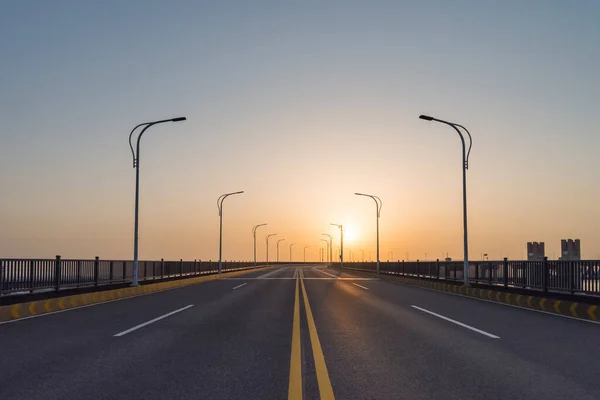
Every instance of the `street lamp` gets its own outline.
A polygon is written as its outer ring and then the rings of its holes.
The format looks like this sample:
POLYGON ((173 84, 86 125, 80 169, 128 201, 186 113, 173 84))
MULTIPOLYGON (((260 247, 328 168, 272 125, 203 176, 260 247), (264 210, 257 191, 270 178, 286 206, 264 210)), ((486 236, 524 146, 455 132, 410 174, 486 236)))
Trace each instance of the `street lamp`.
POLYGON ((292 261, 292 247, 298 243, 291 243, 289 247, 290 255, 290 264, 292 261))
POLYGON ((461 164, 463 179, 463 221, 464 243, 464 252, 463 281, 465 286, 469 286, 469 275, 468 252, 467 214, 466 178, 466 172, 468 168, 468 162, 472 144, 472 138, 470 133, 464 126, 435 118, 430 116, 420 115, 419 118, 428 121, 433 121, 445 124, 450 126, 459 134, 462 145, 462 157, 461 164), (458 128, 462 128, 469 135, 469 148, 466 152, 465 140, 463 135, 458 128))
POLYGON ((220 230, 219 251, 219 255, 218 274, 221 274, 222 270, 222 238, 223 226, 222 222, 223 210, 223 202, 228 196, 241 194, 245 191, 239 191, 237 192, 233 192, 222 195, 218 198, 217 203, 219 213, 220 223, 220 230))
POLYGON ((379 242, 379 223, 380 213, 382 206, 382 202, 380 198, 376 196, 367 194, 359 193, 355 193, 355 195, 369 197, 373 199, 376 205, 376 221, 377 243, 377 250, 376 248, 377 253, 376 258, 377 264, 376 271, 378 275, 380 273, 380 269, 379 242))
POLYGON ((277 262, 279 262, 279 243, 285 240, 286 239, 279 239, 276 244, 277 254, 277 262))
POLYGON ((256 249, 256 231, 259 227, 268 225, 266 224, 268 223, 262 223, 264 224, 259 224, 254 226, 252 229, 253 234, 254 250, 254 264, 255 268, 257 266, 256 249))
POLYGON ((306 263, 306 249, 312 246, 310 246, 309 244, 309 246, 305 246, 304 249, 304 263, 306 263))
POLYGON ((393 262, 393 251, 388 251, 388 256, 389 260, 392 260, 393 262), (390 256, 391 253, 391 258, 390 256))
POLYGON ((140 141, 145 131, 152 126, 158 124, 169 122, 174 122, 185 121, 186 117, 175 118, 143 123, 138 125, 130 132, 129 141, 133 159, 133 166, 136 170, 135 199, 134 224, 134 253, 132 286, 139 286, 138 277, 138 237, 139 215, 139 172, 140 150, 140 141), (137 137, 137 142, 135 152, 132 143, 132 136, 135 130, 142 126, 145 126, 137 137))
POLYGON ((361 249, 360 251, 362 252, 362 262, 364 262, 365 261, 364 256, 364 250, 361 249))
POLYGON ((330 245, 328 240, 326 239, 320 239, 320 241, 324 241, 326 244, 327 254, 326 258, 328 258, 329 250, 329 245, 330 245))
POLYGON ((339 224, 335 224, 331 223, 330 225, 338 227, 340 230, 340 251, 339 256, 340 264, 340 268, 343 268, 343 225, 339 224))
POLYGON ((330 234, 322 233, 322 235, 324 235, 328 237, 329 239, 329 262, 331 265, 332 261, 332 236, 330 234))
POLYGON ((268 266, 268 259, 269 253, 268 249, 269 243, 269 238, 278 234, 270 234, 266 236, 266 263, 268 266))

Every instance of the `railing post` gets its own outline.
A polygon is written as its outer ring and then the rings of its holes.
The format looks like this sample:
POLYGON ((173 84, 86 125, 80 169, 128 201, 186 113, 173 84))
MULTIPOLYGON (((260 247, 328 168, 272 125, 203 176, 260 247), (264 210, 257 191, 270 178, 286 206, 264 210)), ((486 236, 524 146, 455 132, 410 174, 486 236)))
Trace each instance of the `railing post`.
MULTIPOLYGON (((35 261, 31 260, 29 262, 29 283, 30 293, 33 293, 34 291, 34 262, 35 261)), ((0 267, 1 269, 1 265, 0 267)), ((1 290, 1 286, 0 288, 1 290)))
POLYGON ((161 274, 161 279, 165 278, 164 277, 164 260, 165 259, 161 258, 161 268, 160 266, 161 274))
POLYGON ((475 265, 475 283, 478 283, 479 281, 479 263, 476 262, 475 265))
POLYGON ((180 272, 180 276, 183 276, 183 261, 184 260, 180 259, 179 268, 180 272))
POLYGON ((194 259, 193 270, 193 275, 197 275, 197 263, 196 259, 194 259))
POLYGON ((571 294, 574 294, 575 284, 575 270, 574 261, 570 261, 568 262, 569 272, 569 281, 570 279, 569 286, 569 290, 571 294))
POLYGON ((440 273, 440 262, 438 258, 436 261, 436 280, 439 280, 440 276, 439 271, 440 273))
POLYGON ((76 282, 76 286, 79 287, 81 282, 81 260, 77 260, 77 266, 76 282))
POLYGON ((143 262, 144 266, 144 280, 147 280, 147 261, 145 261, 143 262))
POLYGON ((0 296, 2 296, 4 292, 5 285, 4 284, 4 274, 5 276, 4 270, 5 268, 2 261, 0 261, 0 296))
POLYGON ((418 258, 416 261, 416 275, 418 279, 419 277, 419 272, 420 262, 418 258))
POLYGON ((542 282, 543 288, 543 292, 548 292, 548 288, 549 272, 548 258, 544 256, 543 263, 543 277, 542 282))
POLYGON ((54 275, 55 280, 54 284, 56 292, 57 291, 58 291, 60 287, 61 275, 60 277, 61 267, 61 257, 60 255, 56 255, 55 262, 55 277, 54 275))
POLYGON ((406 261, 402 260, 402 275, 405 275, 405 262, 406 261))
POLYGON ((508 285, 508 258, 506 257, 504 257, 503 266, 503 274, 504 286, 507 287, 508 285))
POLYGON ((109 279, 110 283, 112 283, 114 278, 114 264, 112 260, 109 263, 109 279))
POLYGON ((125 281, 126 279, 126 269, 127 263, 128 262, 124 261, 122 263, 122 280, 125 281))
POLYGON ((98 286, 99 280, 99 258, 100 257, 96 256, 94 262, 94 286, 98 286))

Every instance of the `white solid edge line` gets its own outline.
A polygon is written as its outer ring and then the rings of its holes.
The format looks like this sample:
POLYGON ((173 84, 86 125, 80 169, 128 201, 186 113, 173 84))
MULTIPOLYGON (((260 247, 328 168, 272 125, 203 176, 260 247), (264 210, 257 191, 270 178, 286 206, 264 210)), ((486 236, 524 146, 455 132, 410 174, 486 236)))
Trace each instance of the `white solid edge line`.
POLYGON ((243 283, 239 285, 232 288, 232 290, 234 290, 244 286, 248 284, 247 283, 243 283))
POLYGON ((368 290, 370 289, 366 287, 355 283, 351 283, 356 286, 357 286, 366 290, 368 290))
POLYGON ((334 275, 324 271, 315 267, 311 268, 316 271, 329 276, 333 278, 339 279, 339 276, 334 275))
POLYGON ((116 337, 120 337, 146 326, 163 319, 175 314, 181 312, 194 306, 193 304, 186 306, 168 313, 143 323, 121 332, 114 335, 112 336, 116 337))
POLYGON ((455 324, 483 335, 495 339, 499 339, 500 337, 495 335, 473 327, 469 325, 460 322, 449 318, 431 311, 422 308, 411 304, 411 307, 439 318, 455 324))

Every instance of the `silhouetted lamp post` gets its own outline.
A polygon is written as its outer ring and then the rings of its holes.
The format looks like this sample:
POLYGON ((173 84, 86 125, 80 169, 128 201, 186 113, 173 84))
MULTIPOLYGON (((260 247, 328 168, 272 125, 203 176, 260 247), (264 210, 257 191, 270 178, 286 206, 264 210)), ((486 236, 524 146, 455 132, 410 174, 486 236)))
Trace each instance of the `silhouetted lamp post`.
POLYGON ((328 237, 329 239, 329 262, 331 265, 332 261, 332 236, 330 234, 322 233, 322 235, 324 235, 328 237))
POLYGON ((137 125, 131 132, 129 136, 129 142, 133 158, 133 166, 136 170, 135 197, 134 226, 134 252, 132 286, 139 286, 138 275, 138 237, 139 215, 139 188, 140 140, 147 129, 154 125, 170 122, 176 122, 185 121, 186 117, 179 117, 170 119, 148 122, 137 125), (137 128, 144 126, 141 132, 137 137, 137 141, 135 152, 132 143, 132 136, 137 128))
POLYGON ((306 262, 306 249, 312 246, 305 246, 304 249, 304 262, 306 262))
POLYGON ((269 250, 269 238, 278 234, 270 234, 266 236, 266 263, 268 266, 269 250))
POLYGON ((276 244, 277 254, 277 256, 276 261, 279 262, 279 243, 285 240, 286 239, 279 239, 276 244))
POLYGON ((222 220, 223 212, 223 201, 228 197, 232 195, 236 195, 244 193, 244 191, 237 191, 239 192, 234 192, 221 195, 218 199, 217 202, 220 220, 220 230, 219 251, 219 255, 218 274, 221 274, 222 270, 222 239, 223 225, 222 220))
POLYGON ((379 197, 372 195, 360 193, 355 193, 355 195, 369 197, 373 199, 376 205, 376 221, 377 243, 377 247, 376 251, 377 251, 376 257, 377 264, 376 271, 378 275, 380 273, 380 269, 379 240, 379 223, 380 213, 382 206, 382 202, 379 197))
POLYGON ((320 241, 324 241, 326 244, 326 249, 327 253, 326 258, 330 257, 329 256, 329 241, 326 239, 320 239, 320 241))
POLYGON ((467 206, 466 183, 466 172, 468 168, 468 162, 472 144, 472 138, 470 133, 464 126, 435 118, 430 116, 420 115, 419 118, 428 121, 433 121, 445 124, 451 126, 458 134, 461 140, 462 146, 462 156, 461 165, 463 176, 463 221, 464 243, 464 252, 463 281, 465 286, 469 286, 469 270, 468 247, 467 216, 467 206), (458 128, 462 128, 469 136, 469 147, 467 152, 466 148, 465 141, 463 134, 458 128))
POLYGON ((335 224, 331 223, 330 225, 338 227, 340 230, 340 252, 339 256, 340 262, 340 268, 343 268, 343 225, 339 224, 335 224))
POLYGON ((257 266, 256 247, 256 232, 259 227, 268 225, 266 224, 268 223, 262 223, 264 224, 259 224, 254 226, 252 229, 253 235, 254 253, 254 264, 255 268, 257 266))

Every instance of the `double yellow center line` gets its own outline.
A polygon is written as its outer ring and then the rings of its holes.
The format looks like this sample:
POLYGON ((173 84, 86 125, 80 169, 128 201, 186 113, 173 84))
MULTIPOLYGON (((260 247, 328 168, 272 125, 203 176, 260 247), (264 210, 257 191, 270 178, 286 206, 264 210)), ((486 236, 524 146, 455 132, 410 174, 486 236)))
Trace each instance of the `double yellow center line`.
POLYGON ((308 324, 310 340, 314 359, 318 385, 321 400, 334 400, 334 395, 317 331, 304 283, 302 269, 297 270, 296 279, 293 324, 292 342, 290 366, 289 386, 288 393, 288 400, 302 400, 303 396, 302 381, 301 341, 300 336, 300 313, 299 288, 301 285, 304 304, 308 324))

